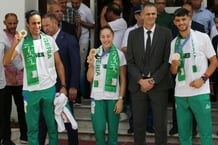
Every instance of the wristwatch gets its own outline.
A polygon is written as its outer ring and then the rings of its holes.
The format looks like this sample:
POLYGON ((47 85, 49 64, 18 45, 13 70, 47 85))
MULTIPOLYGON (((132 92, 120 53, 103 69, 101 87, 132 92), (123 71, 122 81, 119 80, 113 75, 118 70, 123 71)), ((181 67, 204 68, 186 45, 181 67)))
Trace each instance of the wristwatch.
POLYGON ((205 76, 201 76, 201 78, 204 82, 205 83, 206 82, 208 78, 205 76))
POLYGON ((123 96, 119 96, 118 99, 119 100, 123 100, 123 96))
POLYGON ((155 84, 155 80, 153 79, 149 81, 150 83, 150 84, 154 85, 155 84))

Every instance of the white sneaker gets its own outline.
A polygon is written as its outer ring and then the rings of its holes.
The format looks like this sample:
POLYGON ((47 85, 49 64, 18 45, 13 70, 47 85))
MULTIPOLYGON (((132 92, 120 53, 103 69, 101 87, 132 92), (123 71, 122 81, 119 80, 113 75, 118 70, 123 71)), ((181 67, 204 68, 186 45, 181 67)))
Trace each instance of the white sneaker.
POLYGON ((124 121, 128 119, 128 115, 127 114, 122 112, 121 114, 120 112, 120 121, 124 121))

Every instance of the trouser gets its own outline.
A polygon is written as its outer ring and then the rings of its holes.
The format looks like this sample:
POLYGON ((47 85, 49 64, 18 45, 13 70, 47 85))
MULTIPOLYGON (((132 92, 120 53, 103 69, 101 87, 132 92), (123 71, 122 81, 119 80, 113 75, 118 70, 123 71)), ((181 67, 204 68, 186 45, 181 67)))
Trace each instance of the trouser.
POLYGON ((4 132, 5 123, 6 119, 5 121, 5 114, 4 116, 5 112, 5 96, 4 98, 5 94, 5 88, 1 89, 0 90, 0 143, 3 138, 4 133, 3 130, 4 132))
POLYGON ((116 145, 118 144, 117 139, 118 141, 118 132, 119 120, 120 116, 119 114, 115 114, 114 109, 115 105, 117 102, 117 100, 97 100, 91 99, 91 118, 93 127, 95 134, 96 141, 96 145, 116 145), (108 124, 108 140, 106 144, 105 136, 106 124, 108 124))
POLYGON ((148 103, 150 99, 150 101, 152 109, 153 117, 153 123, 155 135, 155 145, 167 145, 167 115, 168 95, 168 91, 166 90, 152 90, 148 92, 144 93, 139 90, 136 92, 131 92, 132 105, 133 113, 134 136, 134 141, 135 145, 145 145, 146 141, 145 134, 146 131, 147 117, 148 103))
POLYGON ((79 44, 80 46, 80 58, 81 64, 80 79, 80 89, 79 89, 82 96, 84 96, 86 91, 86 88, 88 87, 85 86, 86 80, 85 81, 86 76, 85 72, 86 70, 86 66, 85 68, 86 64, 87 54, 88 52, 89 42, 85 43, 81 43, 79 44))
POLYGON ((23 93, 24 101, 28 104, 24 105, 26 106, 26 117, 28 132, 28 144, 31 145, 39 145, 38 136, 39 121, 40 111, 42 112, 45 119, 46 124, 48 128, 49 144, 52 145, 58 145, 58 137, 57 128, 54 116, 54 107, 53 103, 56 91, 54 86, 52 87, 44 90, 36 91, 23 91, 23 93))
MULTIPOLYGON (((147 120, 146 127, 151 129, 152 127, 153 129, 153 117, 152 108, 150 103, 150 101, 148 105, 147 116, 147 120)), ((129 121, 129 125, 130 129, 133 129, 134 128, 133 123, 133 119, 132 104, 131 98, 130 96, 129 102, 130 114, 129 121)))
MULTIPOLYGON (((68 139, 68 145, 78 145, 78 130, 76 130, 72 129, 72 127, 70 123, 65 123, 65 127, 67 131, 68 139)), ((39 122, 39 145, 45 145, 45 141, 47 132, 47 126, 46 126, 44 117, 41 112, 39 122)), ((72 107, 73 103, 71 101, 69 104, 72 111, 73 114, 73 105, 72 107)))
MULTIPOLYGON (((177 121, 176 112, 175 103, 175 99, 173 99, 173 100, 172 104, 173 102, 172 109, 172 120, 173 128, 179 129, 178 128, 177 121)), ((197 123, 195 118, 193 114, 193 131, 195 131, 197 127, 197 123)))
POLYGON ((187 97, 176 97, 176 109, 178 125, 178 126, 180 145, 192 145, 192 125, 193 117, 192 113, 193 113, 196 119, 198 126, 200 134, 200 137, 201 145, 212 145, 212 129, 211 110, 210 98, 209 94, 201 94, 203 95, 199 95, 187 97))
POLYGON ((18 117, 19 126, 20 132, 20 139, 25 140, 27 140, 27 127, 25 118, 24 107, 24 103, 22 93, 22 85, 20 86, 6 86, 5 101, 5 116, 6 122, 5 126, 4 135, 3 139, 6 140, 10 140, 11 138, 11 131, 10 122, 10 118, 12 107, 12 96, 13 96, 17 111, 18 117))

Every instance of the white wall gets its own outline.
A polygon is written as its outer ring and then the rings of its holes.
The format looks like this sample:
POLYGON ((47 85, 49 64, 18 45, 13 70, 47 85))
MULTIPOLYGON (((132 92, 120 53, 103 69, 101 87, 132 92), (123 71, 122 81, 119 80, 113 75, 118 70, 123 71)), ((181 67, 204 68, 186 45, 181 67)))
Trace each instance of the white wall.
POLYGON ((3 23, 4 19, 6 13, 12 12, 17 14, 19 20, 18 29, 19 30, 24 29, 25 27, 25 12, 32 9, 38 9, 38 0, 0 0, 0 30, 4 29, 5 27, 3 23))
MULTIPOLYGON (((4 23, 3 25, 4 18, 6 13, 12 12, 17 14, 19 21, 18 27, 17 29, 18 31, 25 28, 25 12, 32 9, 38 9, 38 0, 0 0, 0 30, 4 29, 5 27, 4 23)), ((11 116, 11 120, 18 122, 17 121, 17 115, 16 108, 14 104, 13 102, 13 104, 11 116)))

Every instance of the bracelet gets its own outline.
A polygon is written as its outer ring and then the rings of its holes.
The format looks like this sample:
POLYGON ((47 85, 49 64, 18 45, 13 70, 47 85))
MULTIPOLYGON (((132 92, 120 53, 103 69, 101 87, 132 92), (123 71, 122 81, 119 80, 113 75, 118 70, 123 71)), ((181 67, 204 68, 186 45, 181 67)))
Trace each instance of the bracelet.
POLYGON ((123 100, 123 96, 119 96, 118 99, 119 100, 123 100))
POLYGON ((207 78, 209 78, 209 75, 206 73, 204 73, 204 76, 207 78))
POLYGON ((62 84, 61 87, 62 88, 66 88, 66 84, 62 84))
POLYGON ((208 78, 205 76, 201 76, 201 78, 204 82, 205 84, 208 78))

